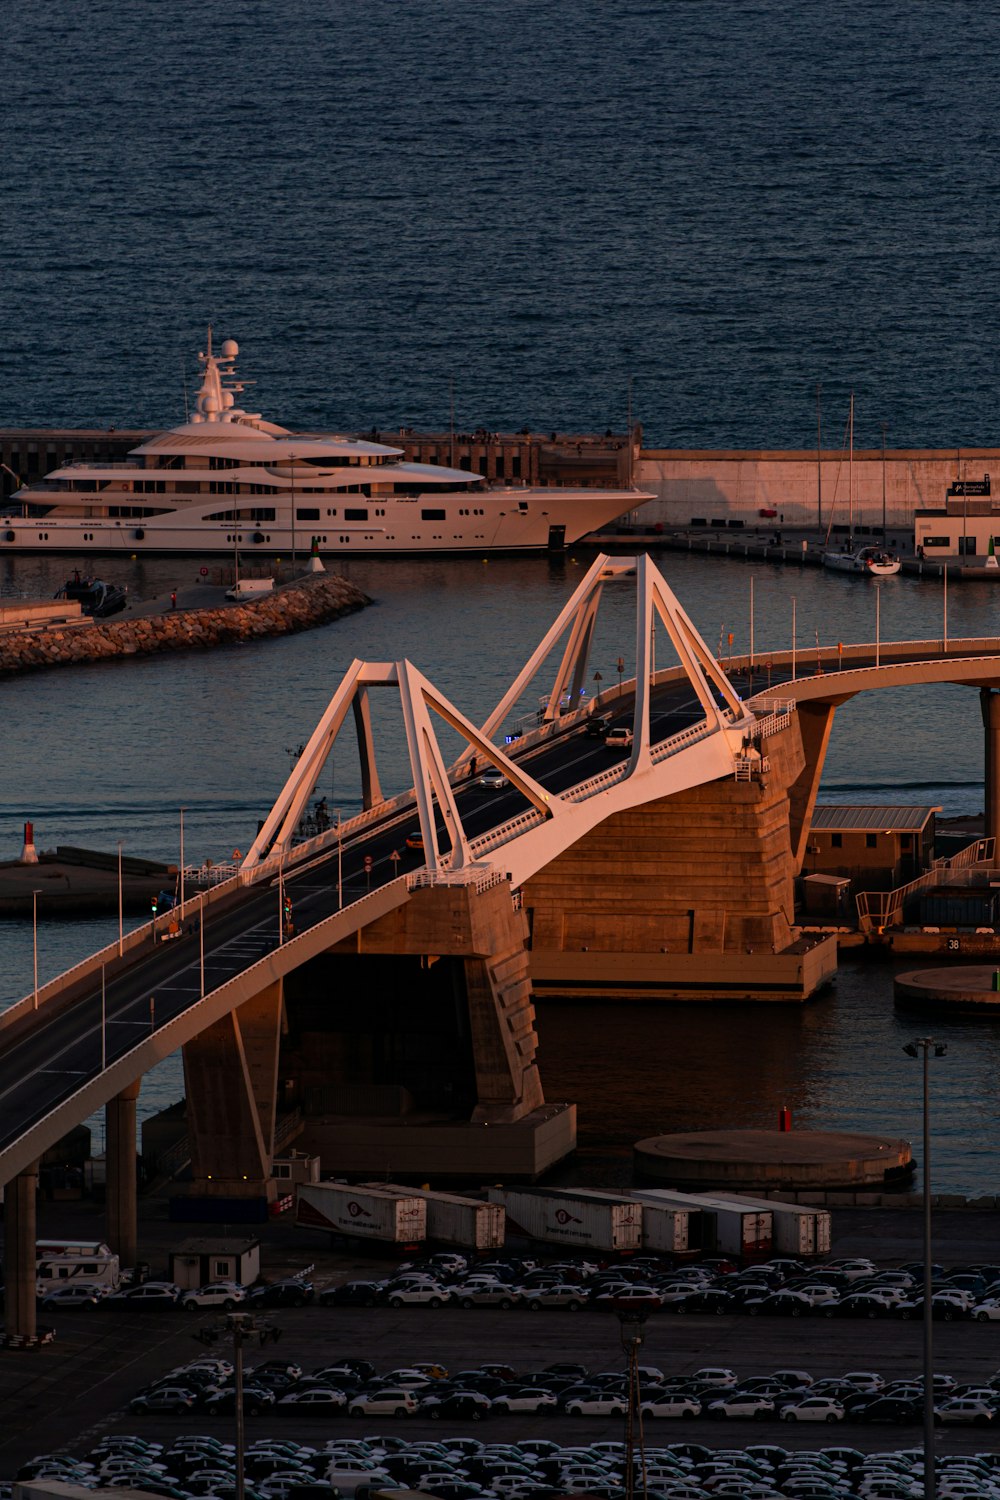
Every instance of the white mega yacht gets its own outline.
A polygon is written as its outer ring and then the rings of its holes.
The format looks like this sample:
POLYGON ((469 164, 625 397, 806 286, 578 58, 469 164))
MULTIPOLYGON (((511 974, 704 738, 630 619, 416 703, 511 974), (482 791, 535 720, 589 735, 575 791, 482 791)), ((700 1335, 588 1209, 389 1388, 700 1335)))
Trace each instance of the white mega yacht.
POLYGON ((352 437, 291 432, 237 406, 244 388, 235 375, 236 341, 227 339, 215 354, 209 336, 207 351, 199 354, 203 379, 189 420, 142 443, 122 462, 70 463, 15 491, 0 518, 0 552, 203 555, 234 552, 286 555, 301 553, 380 555, 545 550, 572 543, 653 497, 633 489, 491 487, 481 474, 405 460, 401 449, 352 437))

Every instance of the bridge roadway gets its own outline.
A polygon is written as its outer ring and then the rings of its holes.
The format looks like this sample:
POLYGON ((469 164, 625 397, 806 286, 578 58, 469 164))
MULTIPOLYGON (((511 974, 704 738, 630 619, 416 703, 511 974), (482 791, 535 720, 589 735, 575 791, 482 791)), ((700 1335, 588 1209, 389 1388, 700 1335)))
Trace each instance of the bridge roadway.
MULTIPOLYGON (((29 1028, 6 1037, 0 1030, 0 1153, 102 1070, 102 992, 92 976, 68 987, 62 1001, 41 1007, 29 1028)), ((152 932, 122 969, 107 978, 104 993, 105 1064, 109 1066, 197 1002, 202 994, 198 902, 187 900, 182 937, 153 943, 152 932)), ((205 909, 204 948, 205 995, 210 993, 280 946, 279 880, 275 874, 205 909)), ((423 865, 421 854, 405 849, 405 835, 418 829, 415 805, 410 812, 395 812, 345 837, 342 860, 343 905, 423 865), (370 878, 363 871, 366 855, 374 862, 370 878)), ((587 738, 580 723, 516 758, 530 764, 532 774, 553 791, 564 791, 605 769, 613 758, 601 741, 587 738)), ((338 912, 338 861, 336 843, 322 854, 306 860, 298 873, 292 861, 284 874, 284 892, 292 901, 296 934, 312 927, 338 912)), ((475 776, 458 789, 456 799, 468 837, 473 838, 500 826, 528 806, 512 786, 497 793, 480 786, 475 776)), ((686 677, 658 688, 651 716, 651 740, 658 744, 704 716, 686 677)), ((613 713, 616 722, 631 722, 633 695, 627 690, 604 697, 600 711, 613 713)))
MULTIPOLYGON (((0 1032, 0 1157, 59 1105, 149 1037, 154 1037, 202 998, 198 903, 188 900, 183 936, 168 942, 153 942, 152 931, 108 975, 104 998, 92 972, 75 982, 70 974, 60 999, 47 1001, 31 1018, 0 1032), (102 1008, 105 1045, 102 1069, 102 1008)), ((792 652, 773 653, 749 675, 745 659, 730 663, 730 678, 740 694, 840 701, 866 688, 889 686, 895 681, 947 680, 982 686, 1000 678, 1000 642, 952 642, 946 656, 940 642, 910 643, 904 659, 892 664, 891 653, 902 648, 883 644, 878 668, 873 647, 851 647, 847 661, 826 649, 823 675, 816 676, 817 653, 797 652, 798 677, 792 682, 792 652)), ((204 995, 210 994, 280 946, 278 878, 273 875, 204 907, 204 995)), ((342 892, 345 905, 421 866, 421 855, 405 849, 405 835, 417 828, 415 806, 346 833, 342 856, 342 892), (374 862, 370 877, 363 872, 366 855, 374 862)), ((611 755, 602 742, 586 737, 584 721, 577 722, 541 744, 510 755, 530 766, 531 774, 553 792, 565 792, 607 768, 611 755)), ((283 885, 292 902, 297 934, 333 916, 339 910, 337 844, 287 869, 283 885)), ((686 675, 677 667, 659 676, 651 700, 651 745, 659 744, 702 720, 704 713, 686 675)), ((513 786, 494 793, 470 778, 457 793, 458 808, 470 840, 502 825, 528 805, 513 786)), ((628 687, 606 693, 599 706, 619 723, 630 723, 635 698, 628 687)), ((109 1087, 103 1103, 121 1086, 121 1070, 116 1087, 109 1087)))

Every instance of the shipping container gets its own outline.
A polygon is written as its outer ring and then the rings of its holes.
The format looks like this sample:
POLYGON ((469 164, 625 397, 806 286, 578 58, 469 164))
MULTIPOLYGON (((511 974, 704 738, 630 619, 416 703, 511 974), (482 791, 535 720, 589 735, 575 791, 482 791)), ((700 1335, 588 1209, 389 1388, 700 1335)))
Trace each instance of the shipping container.
POLYGON ((380 1189, 354 1187, 339 1183, 299 1183, 296 1196, 296 1223, 300 1226, 319 1229, 371 1242, 392 1245, 416 1245, 426 1240, 426 1206, 422 1199, 412 1196, 403 1197, 380 1189))
POLYGON ((996 924, 998 899, 1000 892, 986 887, 938 887, 921 896, 919 906, 919 920, 922 925, 935 924, 944 927, 965 927, 992 926, 996 924))
POLYGON ((771 1252, 773 1240, 773 1217, 769 1204, 766 1210, 742 1208, 713 1195, 684 1193, 675 1190, 657 1189, 635 1190, 634 1195, 640 1203, 660 1204, 697 1210, 699 1214, 701 1249, 709 1253, 720 1253, 746 1259, 759 1258, 771 1252))
POLYGON ((418 1189, 390 1183, 363 1184, 398 1196, 418 1198, 425 1202, 427 1239, 441 1243, 479 1251, 501 1250, 505 1242, 505 1212, 501 1204, 425 1189, 418 1189))
POLYGON ((775 1251, 796 1256, 823 1256, 829 1254, 831 1243, 831 1215, 828 1209, 767 1199, 755 1199, 748 1195, 717 1192, 718 1198, 751 1208, 768 1210, 772 1213, 773 1229, 772 1240, 775 1251))
MULTIPOLYGON (((684 1255, 701 1242, 697 1228, 698 1210, 644 1202, 642 1206, 642 1222, 641 1245, 643 1250, 676 1255, 684 1255)), ((619 1202, 623 1201, 621 1195, 607 1190, 590 1190, 595 1194, 619 1202)))
POLYGON ((618 1200, 610 1200, 597 1194, 569 1190, 526 1188, 513 1189, 489 1188, 490 1201, 503 1205, 508 1220, 532 1239, 607 1253, 638 1250, 641 1246, 642 1206, 624 1195, 618 1200))

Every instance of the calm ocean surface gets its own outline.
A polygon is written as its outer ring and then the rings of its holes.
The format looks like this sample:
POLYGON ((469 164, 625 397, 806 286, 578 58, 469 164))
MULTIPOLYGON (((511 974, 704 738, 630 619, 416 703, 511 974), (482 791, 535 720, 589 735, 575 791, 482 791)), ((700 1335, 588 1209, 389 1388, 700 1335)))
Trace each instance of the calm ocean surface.
POLYGON ((4 22, 4 106, 0 119, 3 197, 0 377, 5 425, 165 424, 183 413, 183 381, 209 321, 244 345, 243 371, 264 411, 323 427, 446 426, 452 381, 458 426, 602 429, 625 421, 628 379, 649 441, 677 446, 809 446, 815 438, 814 383, 824 384, 824 423, 839 442, 851 387, 857 389, 857 444, 875 445, 885 420, 894 447, 997 441, 995 70, 1000 12, 951 0, 844 0, 834 8, 784 0, 663 4, 661 0, 424 0, 292 5, 285 0, 243 0, 209 11, 195 0, 124 6, 105 0, 9 6, 4 22))
MULTIPOLYGON (((209 11, 190 0, 135 6, 53 0, 5 15, 0 234, 0 425, 164 425, 181 419, 207 322, 240 341, 253 405, 295 427, 446 426, 453 391, 457 426, 599 429, 625 423, 628 386, 649 443, 682 446, 809 446, 815 438, 815 384, 822 381, 824 434, 839 442, 851 387, 857 391, 856 441, 934 447, 998 441, 994 97, 1000 16, 990 7, 845 0, 836 8, 757 0, 738 5, 538 0, 306 6, 247 0, 209 11)), ((351 657, 412 657, 473 719, 489 709, 573 586, 585 557, 559 568, 542 561, 351 563, 352 574, 377 600, 365 613, 314 634, 232 650, 0 682, 4 729, 0 851, 17 854, 23 817, 34 817, 43 847, 69 841, 174 858, 183 803, 189 857, 223 857, 247 842, 351 657)), ((888 970, 845 966, 834 995, 800 1012, 549 1006, 539 1017, 548 1095, 579 1098, 584 1139, 622 1142, 670 1126, 767 1123, 787 1104, 802 1123, 918 1132, 919 1079, 898 1048, 912 1029, 893 1018, 888 970)), ((952 687, 858 700, 839 712, 823 794, 929 802, 958 813, 982 807, 977 695, 952 687)), ((952 1027, 950 1056, 935 1070, 939 1186, 957 1191, 995 1188, 997 1042, 989 1027, 952 1027)), ((795 594, 798 645, 873 637, 874 594, 849 580, 756 569, 756 642, 787 647, 795 594)), ((666 574, 710 642, 748 640, 749 568, 668 557, 666 574)), ((884 636, 937 635, 942 601, 933 587, 895 579, 883 591, 884 636)), ((43 927, 40 973, 55 974, 111 936, 104 922, 43 927)), ((31 988, 31 929, 11 923, 0 928, 0 1003, 31 988)), ((999 602, 994 591, 968 586, 951 594, 951 634, 990 632, 999 602)), ((632 655, 627 601, 611 599, 594 660, 609 681, 617 654, 632 655)), ((115 564, 116 577, 141 594, 192 581, 194 564, 115 564)), ((24 559, 0 573, 0 590, 54 591, 62 570, 24 559)), ((354 770, 339 759, 323 788, 332 807, 358 805, 354 770)), ((179 1068, 169 1063, 143 1085, 146 1113, 180 1093, 179 1068)), ((403 777, 399 734, 383 712, 384 782, 403 777)))

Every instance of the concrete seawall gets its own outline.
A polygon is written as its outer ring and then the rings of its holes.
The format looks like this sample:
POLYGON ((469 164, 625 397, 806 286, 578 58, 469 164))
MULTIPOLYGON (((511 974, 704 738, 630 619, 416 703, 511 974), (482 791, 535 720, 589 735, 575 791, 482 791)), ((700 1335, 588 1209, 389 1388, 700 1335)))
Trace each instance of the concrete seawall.
POLYGON ((170 610, 166 612, 0 635, 0 675, 170 651, 205 649, 236 642, 283 635, 310 629, 365 607, 372 600, 344 578, 326 575, 288 585, 257 601, 215 607, 170 610))

